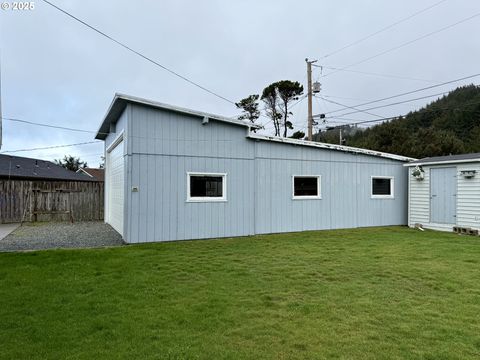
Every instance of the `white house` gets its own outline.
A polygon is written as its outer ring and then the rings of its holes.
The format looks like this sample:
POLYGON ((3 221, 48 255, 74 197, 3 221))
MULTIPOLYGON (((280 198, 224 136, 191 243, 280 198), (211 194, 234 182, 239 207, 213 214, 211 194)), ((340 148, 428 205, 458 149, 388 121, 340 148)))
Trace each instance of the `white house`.
POLYGON ((404 165, 409 168, 409 192, 408 221, 409 226, 421 225, 426 228, 438 230, 452 231, 454 227, 459 227, 480 230, 480 153, 427 158, 414 161, 404 165))
POLYGON ((237 236, 294 231, 407 224, 407 170, 403 164, 414 159, 401 156, 357 148, 258 135, 251 131, 252 124, 225 117, 177 107, 125 95, 115 95, 95 138, 105 140, 106 166, 105 186, 106 190, 105 221, 110 224, 130 243, 237 236))

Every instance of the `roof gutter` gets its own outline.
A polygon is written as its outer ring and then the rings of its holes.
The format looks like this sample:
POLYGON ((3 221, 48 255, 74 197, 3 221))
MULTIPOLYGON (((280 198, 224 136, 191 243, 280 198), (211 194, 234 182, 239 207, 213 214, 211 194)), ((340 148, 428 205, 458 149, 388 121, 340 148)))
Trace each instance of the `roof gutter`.
POLYGON ((295 145, 306 146, 318 148, 327 149, 360 154, 381 157, 399 161, 408 162, 416 160, 416 159, 399 155, 387 153, 371 150, 353 147, 317 142, 308 141, 281 137, 260 135, 259 134, 249 133, 247 137, 252 139, 285 143, 295 145))
POLYGON ((463 163, 480 162, 480 158, 475 158, 471 159, 454 160, 436 161, 430 162, 426 161, 422 162, 421 161, 405 164, 402 166, 409 167, 417 166, 438 165, 446 164, 463 163))

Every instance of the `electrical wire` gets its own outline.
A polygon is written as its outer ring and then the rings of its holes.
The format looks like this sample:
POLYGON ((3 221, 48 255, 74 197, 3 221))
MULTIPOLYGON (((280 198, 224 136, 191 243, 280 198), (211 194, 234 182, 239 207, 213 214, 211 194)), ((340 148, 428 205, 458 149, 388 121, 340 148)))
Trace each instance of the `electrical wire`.
MULTIPOLYGON (((366 102, 359 104, 353 106, 355 107, 359 107, 387 100, 419 92, 446 85, 480 76, 480 73, 475 74, 456 79, 448 81, 434 85, 417 89, 386 97, 379 99, 366 102)), ((326 114, 332 114, 347 109, 347 107, 343 107, 343 108, 332 111, 326 114)))
MULTIPOLYGON (((95 131, 66 127, 53 125, 43 123, 39 123, 25 120, 16 118, 4 117, 1 118, 4 120, 21 123, 32 125, 45 127, 71 131, 78 132, 88 133, 92 133, 96 134, 97 132, 95 131)), ((106 133, 98 132, 98 135, 99 134, 108 135, 108 133, 106 133)))
POLYGON ((344 100, 362 101, 366 102, 367 101, 373 101, 369 99, 357 98, 350 97, 334 96, 330 95, 322 94, 322 97, 327 98, 334 98, 344 100))
POLYGON ((381 77, 397 79, 405 80, 409 80, 423 82, 432 83, 436 83, 436 81, 418 78, 395 75, 378 73, 362 71, 360 71, 348 69, 344 69, 337 67, 333 67, 321 65, 317 65, 311 64, 316 67, 320 67, 331 70, 335 70, 348 72, 361 74, 366 75, 381 77))
MULTIPOLYGON (((430 109, 422 109, 415 111, 419 114, 429 113, 434 112, 441 110, 452 110, 459 111, 463 110, 466 106, 476 105, 480 104, 480 101, 472 102, 471 103, 465 104, 459 107, 437 107, 430 109)), ((344 124, 340 125, 341 127, 345 126, 349 126, 361 124, 372 123, 376 122, 392 120, 397 119, 404 118, 410 114, 411 112, 408 113, 391 117, 387 117, 380 119, 369 120, 352 122, 353 123, 344 124)), ((335 117, 330 118, 338 120, 343 120, 343 119, 335 117)))
MULTIPOLYGON (((321 97, 323 96, 318 96, 323 100, 333 104, 343 106, 352 109, 352 110, 356 110, 354 113, 360 112, 373 116, 380 118, 382 118, 384 117, 373 113, 366 111, 371 109, 364 109, 366 110, 359 109, 355 107, 342 104, 338 102, 321 97)), ((314 95, 316 99, 318 97, 314 95)))
POLYGON ((88 141, 90 142, 85 142, 69 144, 52 146, 22 149, 9 150, 5 151, 1 151, 0 154, 12 153, 23 152, 40 150, 44 150, 58 148, 68 147, 75 146, 79 146, 91 144, 96 143, 104 143, 101 141, 88 141))
POLYGON ((365 112, 365 110, 371 110, 393 106, 410 102, 438 96, 441 96, 450 93, 450 91, 446 91, 448 92, 443 92, 435 94, 420 97, 406 100, 392 103, 373 107, 362 110, 359 110, 351 112, 345 113, 338 115, 340 117, 358 113, 361 112, 365 112))
POLYGON ((451 24, 444 27, 428 33, 414 39, 401 44, 361 60, 350 64, 333 71, 322 76, 322 79, 326 77, 354 66, 356 66, 371 60, 378 57, 399 49, 418 41, 419 41, 433 35, 446 30, 463 23, 472 19, 476 17, 480 16, 480 11, 468 17, 451 24))
POLYGON ((179 73, 158 62, 125 44, 102 31, 84 21, 65 10, 47 0, 42 0, 42 1, 61 12, 72 19, 80 23, 113 42, 127 50, 170 73, 171 74, 189 83, 194 86, 231 104, 235 104, 235 102, 207 88, 179 73))
POLYGON ((346 45, 323 56, 320 58, 326 58, 338 53, 346 49, 356 45, 381 33, 392 28, 397 25, 404 22, 429 10, 448 0, 441 0, 408 16, 397 21, 385 27, 384 27, 377 31, 346 45))

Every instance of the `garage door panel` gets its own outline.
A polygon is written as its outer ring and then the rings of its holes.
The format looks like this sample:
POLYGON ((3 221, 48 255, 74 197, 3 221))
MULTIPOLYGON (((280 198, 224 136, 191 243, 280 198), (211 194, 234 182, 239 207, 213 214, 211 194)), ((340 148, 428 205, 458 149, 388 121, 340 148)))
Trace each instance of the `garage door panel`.
POLYGON ((123 149, 124 143, 122 139, 107 155, 108 160, 107 163, 109 168, 107 170, 108 201, 107 212, 108 210, 107 222, 118 232, 123 236, 124 200, 124 162, 123 149))

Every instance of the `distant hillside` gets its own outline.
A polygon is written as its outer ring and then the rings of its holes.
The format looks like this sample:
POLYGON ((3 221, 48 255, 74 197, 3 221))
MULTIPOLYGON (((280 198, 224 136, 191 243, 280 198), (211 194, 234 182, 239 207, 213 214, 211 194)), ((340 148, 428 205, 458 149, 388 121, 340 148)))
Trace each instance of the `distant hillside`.
MULTIPOLYGON (((419 158, 430 156, 434 156, 473 152, 480 152, 480 86, 470 85, 455 89, 447 95, 419 110, 397 119, 366 129, 352 127, 344 128, 346 145, 376 150, 419 158)), ((339 130, 337 129, 315 134, 315 140, 324 142, 339 143, 339 130)))

